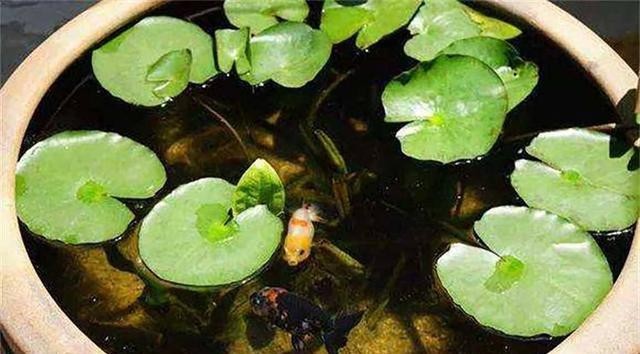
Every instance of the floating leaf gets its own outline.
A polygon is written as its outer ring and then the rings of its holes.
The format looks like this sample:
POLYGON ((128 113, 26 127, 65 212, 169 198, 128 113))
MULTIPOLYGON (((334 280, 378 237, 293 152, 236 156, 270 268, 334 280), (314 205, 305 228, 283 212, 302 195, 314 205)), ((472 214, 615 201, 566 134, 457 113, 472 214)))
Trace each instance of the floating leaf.
POLYGON ((245 210, 234 219, 232 226, 225 227, 226 216, 231 207, 231 202, 234 186, 223 180, 215 178, 203 178, 177 188, 154 207, 143 221, 139 234, 139 245, 140 255, 145 264, 160 278, 177 283, 194 286, 214 286, 233 283, 244 280, 257 272, 267 263, 279 245, 283 228, 282 222, 263 205, 253 207, 245 210))
POLYGON ((225 0, 223 5, 225 13, 229 21, 238 28, 249 27, 252 33, 256 34, 278 23, 278 18, 289 21, 300 22, 304 21, 308 15, 309 9, 305 0, 225 0))
POLYGON ((582 129, 569 129, 539 134, 526 149, 528 153, 542 161, 516 160, 516 167, 511 177, 511 182, 519 195, 530 206, 552 212, 566 218, 588 230, 602 231, 623 229, 631 225, 637 220, 639 213, 640 174, 638 170, 630 171, 627 166, 633 155, 633 148, 617 158, 611 147, 617 144, 616 139, 606 134, 582 129))
POLYGON ((240 179, 232 198, 232 205, 234 214, 237 215, 245 210, 257 205, 266 205, 272 213, 277 215, 283 211, 285 200, 285 194, 283 185, 277 173, 269 163, 262 159, 257 159, 244 173, 240 179))
POLYGON ((263 82, 270 79, 285 87, 300 87, 312 80, 327 62, 331 53, 331 43, 324 32, 313 29, 306 24, 293 22, 284 22, 271 27, 250 39, 251 71, 246 75, 242 75, 243 79, 253 84, 263 82))
POLYGON ((358 5, 346 6, 340 4, 334 0, 326 0, 323 7, 321 23, 320 27, 329 37, 333 43, 338 43, 350 37, 359 31, 356 41, 356 45, 363 49, 372 45, 387 35, 405 25, 413 15, 420 4, 422 0, 370 0, 358 5))
POLYGON ((144 146, 118 134, 95 131, 69 131, 57 134, 38 143, 25 152, 18 163, 16 179, 18 183, 16 198, 18 215, 31 231, 48 239, 74 244, 102 242, 122 235, 133 218, 133 213, 122 203, 114 198, 150 198, 164 185, 166 178, 164 167, 153 152, 144 146))
POLYGON ((465 5, 461 5, 469 16, 481 29, 483 36, 491 37, 505 40, 517 37, 522 33, 520 29, 510 24, 492 17, 486 16, 479 12, 465 5))
POLYGON ((153 93, 160 98, 165 99, 173 97, 182 92, 188 85, 192 58, 189 49, 183 49, 170 52, 164 55, 150 67, 146 80, 150 82, 158 82, 158 86, 153 89, 153 93))
POLYGON ((475 225, 475 231, 490 250, 454 243, 449 250, 438 259, 436 268, 439 279, 455 303, 480 323, 511 335, 528 336, 547 334, 554 336, 566 335, 578 327, 591 312, 595 309, 612 286, 612 275, 605 257, 591 236, 577 226, 553 214, 543 211, 523 207, 504 206, 490 209, 475 225))
POLYGON ((438 53, 457 40, 478 36, 492 36, 502 39, 508 39, 516 36, 521 32, 516 28, 501 21, 484 16, 454 0, 430 0, 425 2, 407 28, 413 36, 405 45, 405 53, 409 56, 421 61, 428 61, 434 59, 438 53))
POLYGON ((507 110, 507 99, 505 87, 498 75, 488 66, 477 59, 466 56, 441 56, 432 62, 419 64, 412 70, 401 75, 386 86, 382 96, 387 122, 412 122, 398 131, 396 137, 400 140, 403 153, 411 157, 422 160, 434 160, 446 163, 461 159, 473 158, 488 152, 498 138, 507 110))
POLYGON ((486 64, 493 68, 503 81, 507 90, 509 102, 509 109, 511 109, 525 99, 531 92, 538 82, 538 67, 533 63, 524 61, 520 58, 516 49, 508 43, 499 39, 487 37, 472 37, 455 41, 440 53, 453 55, 455 54, 471 56, 481 60, 486 64))
POLYGON ((247 53, 249 46, 249 29, 246 27, 238 30, 226 29, 216 30, 215 33, 218 65, 221 71, 226 73, 230 72, 233 65, 235 62, 237 74, 244 74, 250 70, 250 65, 247 53))
POLYGON ((176 18, 166 17, 147 17, 92 52, 92 63, 93 71, 100 84, 113 95, 130 103, 147 106, 155 106, 163 103, 169 98, 164 94, 169 93, 176 95, 186 86, 178 79, 185 68, 185 56, 182 50, 190 50, 189 82, 202 83, 216 74, 212 38, 198 26, 176 18), (174 78, 170 88, 164 92, 162 87, 166 85, 165 80, 158 81, 156 75, 174 78))

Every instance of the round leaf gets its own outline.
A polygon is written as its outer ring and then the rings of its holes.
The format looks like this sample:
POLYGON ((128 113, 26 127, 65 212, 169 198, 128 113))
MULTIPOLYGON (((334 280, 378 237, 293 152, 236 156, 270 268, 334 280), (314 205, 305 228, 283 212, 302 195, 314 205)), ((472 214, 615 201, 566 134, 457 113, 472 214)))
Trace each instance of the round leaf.
POLYGON ((331 53, 331 43, 324 32, 313 29, 306 24, 293 22, 283 22, 270 28, 251 38, 250 45, 251 71, 242 78, 254 84, 266 81, 270 79, 285 87, 300 87, 312 80, 327 62, 331 53))
POLYGON ((244 173, 240 179, 232 198, 232 207, 235 215, 239 214, 247 209, 257 205, 266 205, 272 213, 277 215, 283 211, 285 200, 285 196, 284 187, 277 173, 269 163, 262 159, 257 159, 244 173))
POLYGON ((225 0, 224 5, 224 11, 229 21, 238 28, 249 27, 253 34, 259 33, 268 28, 278 23, 278 18, 291 21, 300 22, 304 21, 308 14, 309 10, 308 6, 305 0, 225 0))
POLYGON ((227 73, 230 71, 234 63, 236 64, 236 71, 240 74, 244 74, 250 70, 250 63, 247 54, 249 43, 249 29, 245 27, 239 30, 223 29, 215 31, 218 64, 221 71, 227 73))
POLYGON ((633 155, 632 149, 622 153, 617 152, 617 146, 622 144, 607 134, 581 129, 569 129, 539 134, 527 148, 527 152, 544 163, 525 160, 516 161, 516 167, 511 177, 511 182, 518 193, 527 204, 533 207, 550 211, 566 218, 588 230, 604 231, 622 229, 631 225, 637 220, 639 212, 639 199, 640 171, 632 170, 628 167, 633 155))
POLYGON ((553 214, 544 211, 520 207, 504 206, 491 209, 475 224, 475 231, 490 250, 454 243, 449 250, 438 259, 436 266, 438 277, 454 302, 480 323, 511 335, 528 336, 547 334, 554 336, 566 335, 578 327, 597 306, 612 286, 612 275, 605 257, 591 236, 577 226, 553 214))
POLYGON ((412 122, 399 130, 396 136, 400 140, 403 152, 407 155, 422 160, 434 160, 446 163, 461 159, 473 158, 488 152, 498 138, 507 111, 507 99, 505 87, 498 75, 488 66, 475 58, 464 56, 440 56, 435 61, 421 64, 390 82, 383 92, 382 99, 386 114, 385 122, 412 122))
POLYGON ((283 228, 282 222, 263 205, 252 207, 239 214, 235 219, 227 221, 227 215, 230 208, 234 186, 223 180, 215 178, 204 178, 179 187, 157 204, 143 221, 139 233, 139 247, 141 259, 159 278, 181 284, 195 286, 214 286, 228 284, 244 280, 259 271, 269 260, 279 245, 283 228))
POLYGON ((538 70, 536 65, 531 62, 525 62, 520 58, 516 49, 508 43, 499 39, 487 37, 472 37, 455 41, 441 52, 443 54, 454 54, 471 56, 481 60, 486 64, 493 68, 503 81, 506 87, 509 101, 509 109, 513 108, 527 97, 536 85, 538 81, 538 70))
MULTIPOLYGON (((153 79, 155 69, 163 66, 164 76, 176 77, 185 69, 184 64, 176 66, 185 59, 176 54, 169 58, 165 57, 168 53, 188 49, 191 56, 188 81, 201 84, 216 74, 212 38, 198 26, 176 18, 166 17, 147 17, 94 51, 92 55, 92 63, 93 71, 100 84, 113 95, 130 103, 147 106, 154 106, 164 103, 169 98, 157 92, 158 88, 166 84, 153 79), (178 73, 167 73, 168 68, 174 68, 178 73)), ((182 90, 172 89, 168 93, 177 94, 182 90)))
POLYGON ((359 31, 356 41, 356 45, 363 49, 372 45, 387 35, 393 32, 407 23, 413 15, 420 4, 422 0, 369 0, 360 5, 350 6, 339 5, 335 0, 327 0, 324 4, 320 28, 327 33, 334 43, 343 41, 359 31))
POLYGON ((405 43, 404 51, 407 55, 421 61, 428 61, 433 59, 443 49, 455 41, 464 38, 480 35, 481 30, 469 17, 464 10, 456 0, 433 0, 424 4, 408 26, 409 32, 415 36, 405 43))
POLYGON ((521 34, 518 29, 504 22, 483 15, 455 0, 428 0, 420 9, 408 26, 409 32, 415 36, 406 42, 404 50, 407 55, 421 61, 430 61, 442 50, 457 40, 478 36, 487 36, 502 39, 508 39, 521 34))
POLYGON ((155 63, 150 67, 147 77, 147 81, 154 82, 158 82, 158 86, 152 92, 157 96, 163 98, 170 98, 179 94, 188 86, 191 63, 192 59, 189 49, 183 49, 170 52, 164 55, 155 63))
POLYGON ((70 131, 55 135, 36 144, 21 157, 17 167, 16 201, 19 219, 33 232, 51 240, 59 240, 70 244, 93 243, 112 239, 123 233, 133 218, 133 214, 124 204, 113 198, 150 198, 164 185, 166 178, 164 167, 153 152, 144 146, 117 134, 94 131, 70 131))

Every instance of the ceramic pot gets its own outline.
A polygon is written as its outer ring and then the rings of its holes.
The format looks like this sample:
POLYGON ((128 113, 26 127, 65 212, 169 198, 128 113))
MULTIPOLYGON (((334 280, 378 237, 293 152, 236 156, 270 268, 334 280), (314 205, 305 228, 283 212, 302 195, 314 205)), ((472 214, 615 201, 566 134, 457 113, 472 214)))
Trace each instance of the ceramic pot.
MULTIPOLYGON (((29 56, 12 75, 0 91, 1 113, 0 146, 0 250, 2 281, 0 324, 9 344, 15 352, 34 353, 103 353, 100 349, 74 325, 53 300, 38 277, 27 254, 19 231, 14 198, 14 175, 20 147, 27 125, 44 94, 66 67, 96 43, 135 18, 162 4, 164 0, 104 0, 78 16, 52 35, 29 56)), ((508 16, 529 24, 544 34, 562 48, 581 65, 616 107, 637 84, 638 77, 610 47, 584 25, 556 6, 544 0, 488 0, 487 5, 508 16)), ((640 251, 639 230, 638 227, 625 265, 613 288, 604 301, 585 323, 558 346, 553 353, 640 353, 640 338, 639 259, 640 251)))

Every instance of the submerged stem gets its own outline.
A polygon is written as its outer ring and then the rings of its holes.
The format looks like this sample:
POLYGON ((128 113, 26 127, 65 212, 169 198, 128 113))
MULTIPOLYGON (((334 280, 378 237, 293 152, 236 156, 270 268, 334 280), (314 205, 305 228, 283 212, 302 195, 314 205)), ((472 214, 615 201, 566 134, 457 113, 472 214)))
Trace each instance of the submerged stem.
POLYGON ((387 306, 396 283, 404 267, 406 262, 406 258, 404 254, 401 254, 400 258, 394 267, 391 275, 381 293, 378 304, 376 306, 373 311, 371 311, 367 317, 367 325, 371 331, 374 329, 387 306))
MULTIPOLYGON (((586 127, 581 127, 584 129, 601 132, 607 133, 611 133, 619 131, 625 131, 634 129, 638 130, 638 125, 632 124, 607 123, 603 124, 586 127)), ((555 130, 551 130, 531 132, 513 136, 514 137, 508 137, 503 140, 504 143, 510 143, 531 138, 532 138, 540 134, 555 131, 562 129, 557 129, 555 130)))
POLYGON ((344 251, 329 241, 329 240, 324 239, 317 241, 316 246, 325 250, 333 256, 339 261, 344 264, 355 273, 361 275, 365 273, 365 268, 360 262, 344 251))
POLYGON ((240 145, 248 161, 252 159, 246 147, 237 131, 234 128, 223 116, 216 111, 210 106, 203 102, 200 98, 192 97, 193 100, 201 106, 209 113, 212 115, 226 127, 230 131, 232 135, 237 141, 240 145))
POLYGON ((326 88, 322 90, 313 103, 307 117, 300 123, 299 128, 303 138, 314 154, 318 155, 322 152, 314 140, 313 132, 318 111, 324 102, 328 97, 339 85, 341 83, 355 71, 352 69, 343 73, 339 73, 331 84, 329 84, 326 88))

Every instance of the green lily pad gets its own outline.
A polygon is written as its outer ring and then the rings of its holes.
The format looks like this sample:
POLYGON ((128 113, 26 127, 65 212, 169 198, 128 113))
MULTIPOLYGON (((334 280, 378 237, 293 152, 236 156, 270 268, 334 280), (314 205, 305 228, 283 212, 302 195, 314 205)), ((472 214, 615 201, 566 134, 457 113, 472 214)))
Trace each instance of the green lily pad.
POLYGON ((471 56, 481 60, 486 64, 493 68, 503 81, 507 90, 510 110, 525 99, 532 92, 538 81, 538 68, 533 62, 526 62, 520 58, 516 49, 504 40, 488 37, 480 37, 478 36, 459 40, 454 42, 440 53, 454 55, 455 54, 471 56))
POLYGON ((420 61, 428 61, 434 59, 440 51, 444 49, 457 40, 478 36, 490 36, 502 39, 507 39, 517 36, 521 32, 516 28, 499 20, 487 17, 463 5, 455 0, 428 0, 420 9, 408 26, 409 31, 413 36, 405 45, 405 54, 420 61))
POLYGON ((249 46, 249 29, 246 27, 238 30, 226 29, 216 30, 215 34, 218 64, 218 66, 222 72, 229 73, 235 63, 237 73, 241 75, 247 73, 251 67, 247 54, 249 46))
POLYGON ((94 74, 102 86, 113 95, 127 102, 145 106, 155 106, 166 102, 169 98, 166 94, 178 95, 186 86, 182 79, 187 60, 183 50, 190 52, 188 81, 194 83, 203 83, 216 74, 212 38, 197 25, 175 18, 159 16, 161 17, 147 17, 94 51, 92 55, 92 65, 94 74), (171 82, 171 88, 163 91, 167 81, 171 82))
POLYGON ((436 266, 437 275, 454 302, 481 324, 498 330, 510 335, 529 336, 544 334, 555 336, 565 335, 576 329, 598 305, 612 287, 612 275, 605 257, 591 236, 577 226, 551 213, 524 207, 504 206, 490 209, 473 227, 489 250, 462 244, 454 244, 438 260, 436 266))
POLYGON ((250 43, 251 71, 247 74, 240 77, 254 85, 268 80, 272 80, 285 87, 300 87, 312 80, 323 67, 328 60, 331 53, 332 45, 325 33, 314 29, 303 23, 291 22, 282 22, 265 30, 259 34, 252 37, 250 43))
POLYGON ((323 7, 320 27, 329 37, 333 43, 338 43, 347 39, 357 32, 356 45, 363 49, 372 45, 384 37, 405 25, 411 18, 420 4, 422 0, 369 0, 362 4, 351 6, 344 6, 333 0, 326 0, 323 7))
POLYGON ((164 167, 154 153, 143 145, 117 134, 94 131, 69 131, 57 134, 38 143, 25 152, 18 163, 16 178, 16 204, 19 218, 31 231, 48 239, 61 241, 71 244, 94 243, 112 239, 122 234, 135 216, 126 206, 115 198, 134 198, 139 199, 152 197, 167 181, 164 167))
POLYGON ((542 161, 516 160, 516 167, 511 177, 511 182, 520 197, 530 206, 552 212, 568 219, 587 230, 605 231, 623 229, 635 223, 639 215, 640 171, 630 171, 627 166, 633 155, 633 149, 618 157, 612 157, 613 153, 611 147, 619 142, 607 134, 581 129, 567 129, 563 130, 539 134, 526 149, 529 154, 542 161))
POLYGON ((269 163, 262 159, 257 159, 244 173, 241 177, 232 198, 232 208, 235 215, 239 214, 247 209, 257 205, 266 205, 272 213, 278 215, 283 211, 285 200, 285 196, 284 187, 277 173, 269 163))
POLYGON ((396 136, 400 141, 403 153, 411 157, 422 160, 433 160, 446 163, 461 159, 474 158, 489 151, 499 136, 508 106, 505 86, 499 76, 488 66, 479 60, 468 56, 446 56, 440 56, 433 62, 421 63, 412 70, 401 75, 387 85, 382 96, 386 122, 412 122, 398 131, 396 136))
POLYGON ((297 22, 301 22, 305 20, 309 12, 308 6, 305 0, 225 0, 223 5, 227 19, 234 25, 239 28, 248 27, 254 35, 277 24, 279 19, 297 22))
POLYGON ((158 86, 154 88, 153 93, 160 98, 167 99, 175 96, 182 92, 188 86, 191 63, 192 59, 189 49, 183 49, 170 52, 164 55, 150 67, 146 80, 152 82, 159 82, 158 86))
POLYGON ((227 218, 235 188, 232 184, 218 178, 203 178, 177 188, 154 207, 143 221, 139 233, 139 247, 141 259, 158 277, 168 281, 191 286, 217 286, 241 281, 251 276, 264 267, 278 247, 283 229, 282 221, 270 212, 265 205, 255 206, 245 210, 232 220, 227 218))

